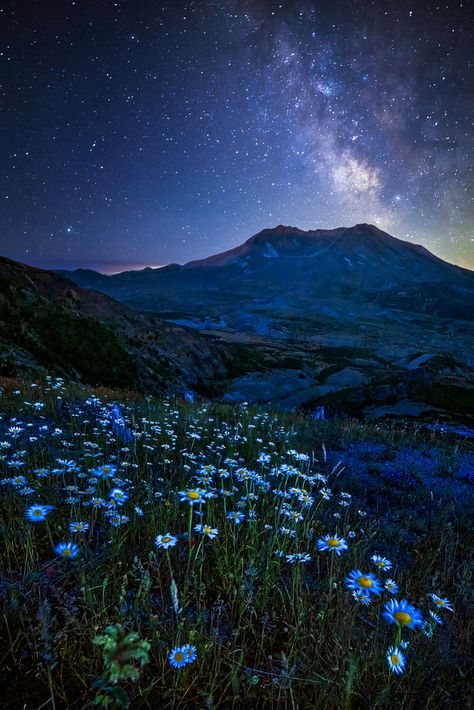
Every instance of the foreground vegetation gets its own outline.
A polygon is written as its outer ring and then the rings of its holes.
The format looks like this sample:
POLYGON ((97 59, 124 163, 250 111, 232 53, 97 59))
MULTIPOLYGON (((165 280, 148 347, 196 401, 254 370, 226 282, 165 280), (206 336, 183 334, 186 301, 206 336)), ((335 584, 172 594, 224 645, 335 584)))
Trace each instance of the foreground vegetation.
POLYGON ((332 461, 330 448, 356 441, 389 442, 391 446, 437 445, 444 453, 442 474, 449 478, 463 447, 402 427, 373 428, 349 422, 319 422, 292 414, 277 414, 253 408, 202 404, 67 387, 59 379, 36 384, 4 381, 0 398, 1 540, 1 692, 5 708, 161 707, 420 708, 459 707, 469 706, 469 644, 472 637, 472 559, 471 500, 433 499, 422 485, 409 485, 403 476, 388 485, 381 480, 379 495, 367 497, 348 460, 332 461))

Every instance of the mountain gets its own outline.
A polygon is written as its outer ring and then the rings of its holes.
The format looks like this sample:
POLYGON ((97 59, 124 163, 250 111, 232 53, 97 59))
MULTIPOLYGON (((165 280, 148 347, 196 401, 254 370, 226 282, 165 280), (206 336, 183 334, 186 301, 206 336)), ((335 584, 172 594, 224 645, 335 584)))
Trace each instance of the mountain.
POLYGON ((445 262, 421 246, 395 238, 372 225, 359 224, 349 228, 310 231, 284 226, 263 230, 238 247, 210 257, 185 264, 105 276, 89 271, 73 271, 67 275, 79 285, 100 290, 136 310, 156 313, 170 321, 216 336, 226 349, 227 375, 213 382, 213 393, 231 401, 268 402, 285 408, 302 407, 311 410, 325 405, 326 410, 352 415, 377 418, 409 416, 415 418, 468 417, 474 408, 474 272, 445 262))
POLYGON ((174 264, 164 268, 129 272, 108 276, 82 270, 67 273, 68 277, 83 287, 98 289, 137 309, 164 313, 168 316, 175 310, 184 318, 205 317, 216 314, 220 323, 224 309, 231 328, 235 326, 234 320, 247 308, 261 312, 289 311, 293 309, 333 311, 335 316, 343 316, 356 305, 363 305, 365 312, 384 307, 474 321, 474 309, 469 307, 474 293, 474 273, 443 261, 421 246, 397 239, 371 225, 361 224, 353 227, 330 230, 303 231, 296 228, 281 226, 264 230, 234 249, 181 266, 174 264))
POLYGON ((212 343, 210 339, 165 321, 153 315, 144 315, 130 309, 101 293, 82 289, 63 276, 15 262, 5 258, 0 258, 0 373, 9 376, 23 371, 36 372, 46 371, 78 379, 87 383, 155 391, 180 388, 203 389, 208 381, 223 373, 222 349, 212 343))

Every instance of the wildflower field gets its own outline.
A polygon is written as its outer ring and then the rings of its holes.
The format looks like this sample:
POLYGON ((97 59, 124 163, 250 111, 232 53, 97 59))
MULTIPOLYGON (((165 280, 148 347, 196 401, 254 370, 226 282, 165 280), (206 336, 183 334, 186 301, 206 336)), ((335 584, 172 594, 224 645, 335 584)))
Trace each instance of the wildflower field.
POLYGON ((67 386, 59 379, 34 383, 3 380, 0 395, 0 655, 1 708, 82 708, 98 706, 142 708, 466 708, 471 704, 472 666, 469 650, 472 639, 473 502, 472 445, 408 427, 329 422, 249 407, 149 398, 132 394, 67 386), (368 479, 377 447, 385 447, 393 460, 399 450, 424 451, 419 468, 383 476, 388 460, 368 479), (430 474, 436 487, 424 483, 423 459, 427 451, 436 451, 437 464, 430 474), (331 453, 364 445, 364 460, 331 453))

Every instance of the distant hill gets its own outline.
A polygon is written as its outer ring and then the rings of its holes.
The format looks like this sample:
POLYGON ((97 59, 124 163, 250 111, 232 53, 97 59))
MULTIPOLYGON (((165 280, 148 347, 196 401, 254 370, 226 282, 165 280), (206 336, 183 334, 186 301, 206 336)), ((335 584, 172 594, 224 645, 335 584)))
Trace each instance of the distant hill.
POLYGON ((24 265, 5 258, 0 258, 0 373, 6 375, 45 370, 77 379, 87 383, 157 391, 163 391, 171 387, 199 389, 223 371, 221 349, 208 339, 194 332, 174 325, 152 315, 142 315, 118 303, 102 293, 82 289, 63 276, 24 265))

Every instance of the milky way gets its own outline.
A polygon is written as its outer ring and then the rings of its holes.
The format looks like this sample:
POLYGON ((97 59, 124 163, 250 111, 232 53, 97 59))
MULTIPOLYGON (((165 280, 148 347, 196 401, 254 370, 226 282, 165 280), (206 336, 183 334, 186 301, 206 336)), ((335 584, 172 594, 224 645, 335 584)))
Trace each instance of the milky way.
POLYGON ((2 2, 0 62, 1 100, 0 253, 36 265, 92 266, 112 271, 132 265, 183 262, 232 247, 263 228, 283 223, 306 229, 328 228, 370 221, 401 238, 418 241, 445 259, 474 268, 474 94, 472 56, 474 30, 467 3, 333 1, 329 2, 275 2, 231 0, 196 0, 192 2, 91 2, 2 2))

